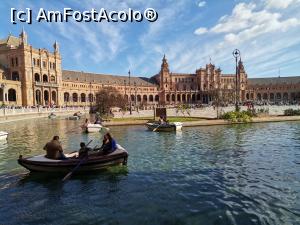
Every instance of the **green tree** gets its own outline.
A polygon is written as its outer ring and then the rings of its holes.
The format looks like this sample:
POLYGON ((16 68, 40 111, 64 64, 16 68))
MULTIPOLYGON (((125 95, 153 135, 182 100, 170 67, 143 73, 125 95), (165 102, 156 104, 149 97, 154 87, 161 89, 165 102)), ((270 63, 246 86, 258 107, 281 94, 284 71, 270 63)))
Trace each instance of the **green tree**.
POLYGON ((117 107, 121 109, 121 111, 122 111, 126 110, 126 106, 127 102, 125 98, 120 94, 118 94, 118 92, 116 88, 110 87, 103 87, 96 95, 96 103, 95 110, 100 113, 101 116, 108 116, 110 113, 112 107, 117 107))

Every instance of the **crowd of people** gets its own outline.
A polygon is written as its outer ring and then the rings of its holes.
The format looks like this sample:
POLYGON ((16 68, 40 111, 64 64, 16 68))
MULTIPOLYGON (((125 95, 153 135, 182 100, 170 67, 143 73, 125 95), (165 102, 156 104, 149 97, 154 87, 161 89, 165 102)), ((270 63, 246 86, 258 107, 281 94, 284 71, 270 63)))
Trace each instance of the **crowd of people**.
MULTIPOLYGON (((80 143, 80 148, 78 151, 78 156, 76 157, 75 158, 80 158, 80 159, 89 157, 89 151, 94 151, 93 155, 100 156, 104 156, 109 154, 113 152, 117 149, 117 145, 111 134, 109 132, 104 135, 102 142, 102 146, 99 148, 91 148, 83 142, 80 143)), ((46 151, 46 158, 58 160, 66 160, 70 159, 64 154, 62 146, 59 140, 59 136, 54 136, 53 139, 44 146, 44 150, 46 151)), ((71 158, 74 159, 74 158, 74 157, 71 158)))

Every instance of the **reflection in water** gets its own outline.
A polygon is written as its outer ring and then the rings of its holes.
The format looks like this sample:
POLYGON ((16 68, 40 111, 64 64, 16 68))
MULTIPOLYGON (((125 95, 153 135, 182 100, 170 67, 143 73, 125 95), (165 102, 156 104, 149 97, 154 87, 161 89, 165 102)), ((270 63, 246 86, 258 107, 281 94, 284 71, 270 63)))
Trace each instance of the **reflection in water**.
POLYGON ((111 127, 111 132, 118 142, 129 151, 128 167, 115 167, 102 173, 76 175, 66 183, 61 182, 61 177, 35 173, 30 174, 16 163, 19 153, 29 155, 45 153, 42 146, 54 136, 58 134, 61 138, 65 151, 77 150, 81 141, 87 142, 93 140, 91 146, 101 145, 103 134, 98 133, 90 134, 81 133, 79 121, 38 119, 33 121, 24 121, 0 126, 0 130, 4 128, 11 134, 4 148, 0 148, 0 217, 0 221, 5 221, 9 224, 86 224, 90 222, 97 224, 295 224, 300 223, 300 145, 300 123, 274 123, 184 128, 182 132, 168 133, 148 132, 144 126, 120 127, 111 127))

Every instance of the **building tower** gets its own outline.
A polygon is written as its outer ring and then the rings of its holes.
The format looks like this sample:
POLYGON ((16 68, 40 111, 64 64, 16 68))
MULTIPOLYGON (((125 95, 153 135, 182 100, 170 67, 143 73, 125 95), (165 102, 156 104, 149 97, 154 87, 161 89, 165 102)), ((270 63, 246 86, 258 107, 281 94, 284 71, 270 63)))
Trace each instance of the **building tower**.
POLYGON ((241 59, 241 57, 238 64, 238 83, 239 87, 238 85, 239 91, 239 101, 245 101, 245 92, 247 84, 247 75, 245 71, 243 63, 241 59))
POLYGON ((21 45, 27 45, 27 41, 28 37, 24 29, 24 26, 20 35, 19 34, 20 40, 21 45))
POLYGON ((160 96, 160 101, 158 101, 162 104, 165 104, 166 100, 166 91, 167 93, 170 89, 171 83, 171 79, 169 70, 169 66, 166 58, 164 54, 162 61, 160 73, 160 91, 161 89, 160 96))
POLYGON ((59 45, 57 41, 56 40, 53 46, 54 50, 54 53, 58 53, 59 55, 59 45))

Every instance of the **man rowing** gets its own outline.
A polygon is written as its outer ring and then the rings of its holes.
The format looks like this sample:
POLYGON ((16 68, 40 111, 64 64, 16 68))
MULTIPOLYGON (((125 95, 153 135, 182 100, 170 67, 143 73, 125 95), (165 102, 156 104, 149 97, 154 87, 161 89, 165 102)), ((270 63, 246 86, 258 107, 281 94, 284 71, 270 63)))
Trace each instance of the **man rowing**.
POLYGON ((59 141, 59 136, 54 136, 53 139, 44 146, 44 150, 46 150, 46 158, 53 159, 63 160, 68 159, 64 154, 63 151, 61 144, 59 141))

